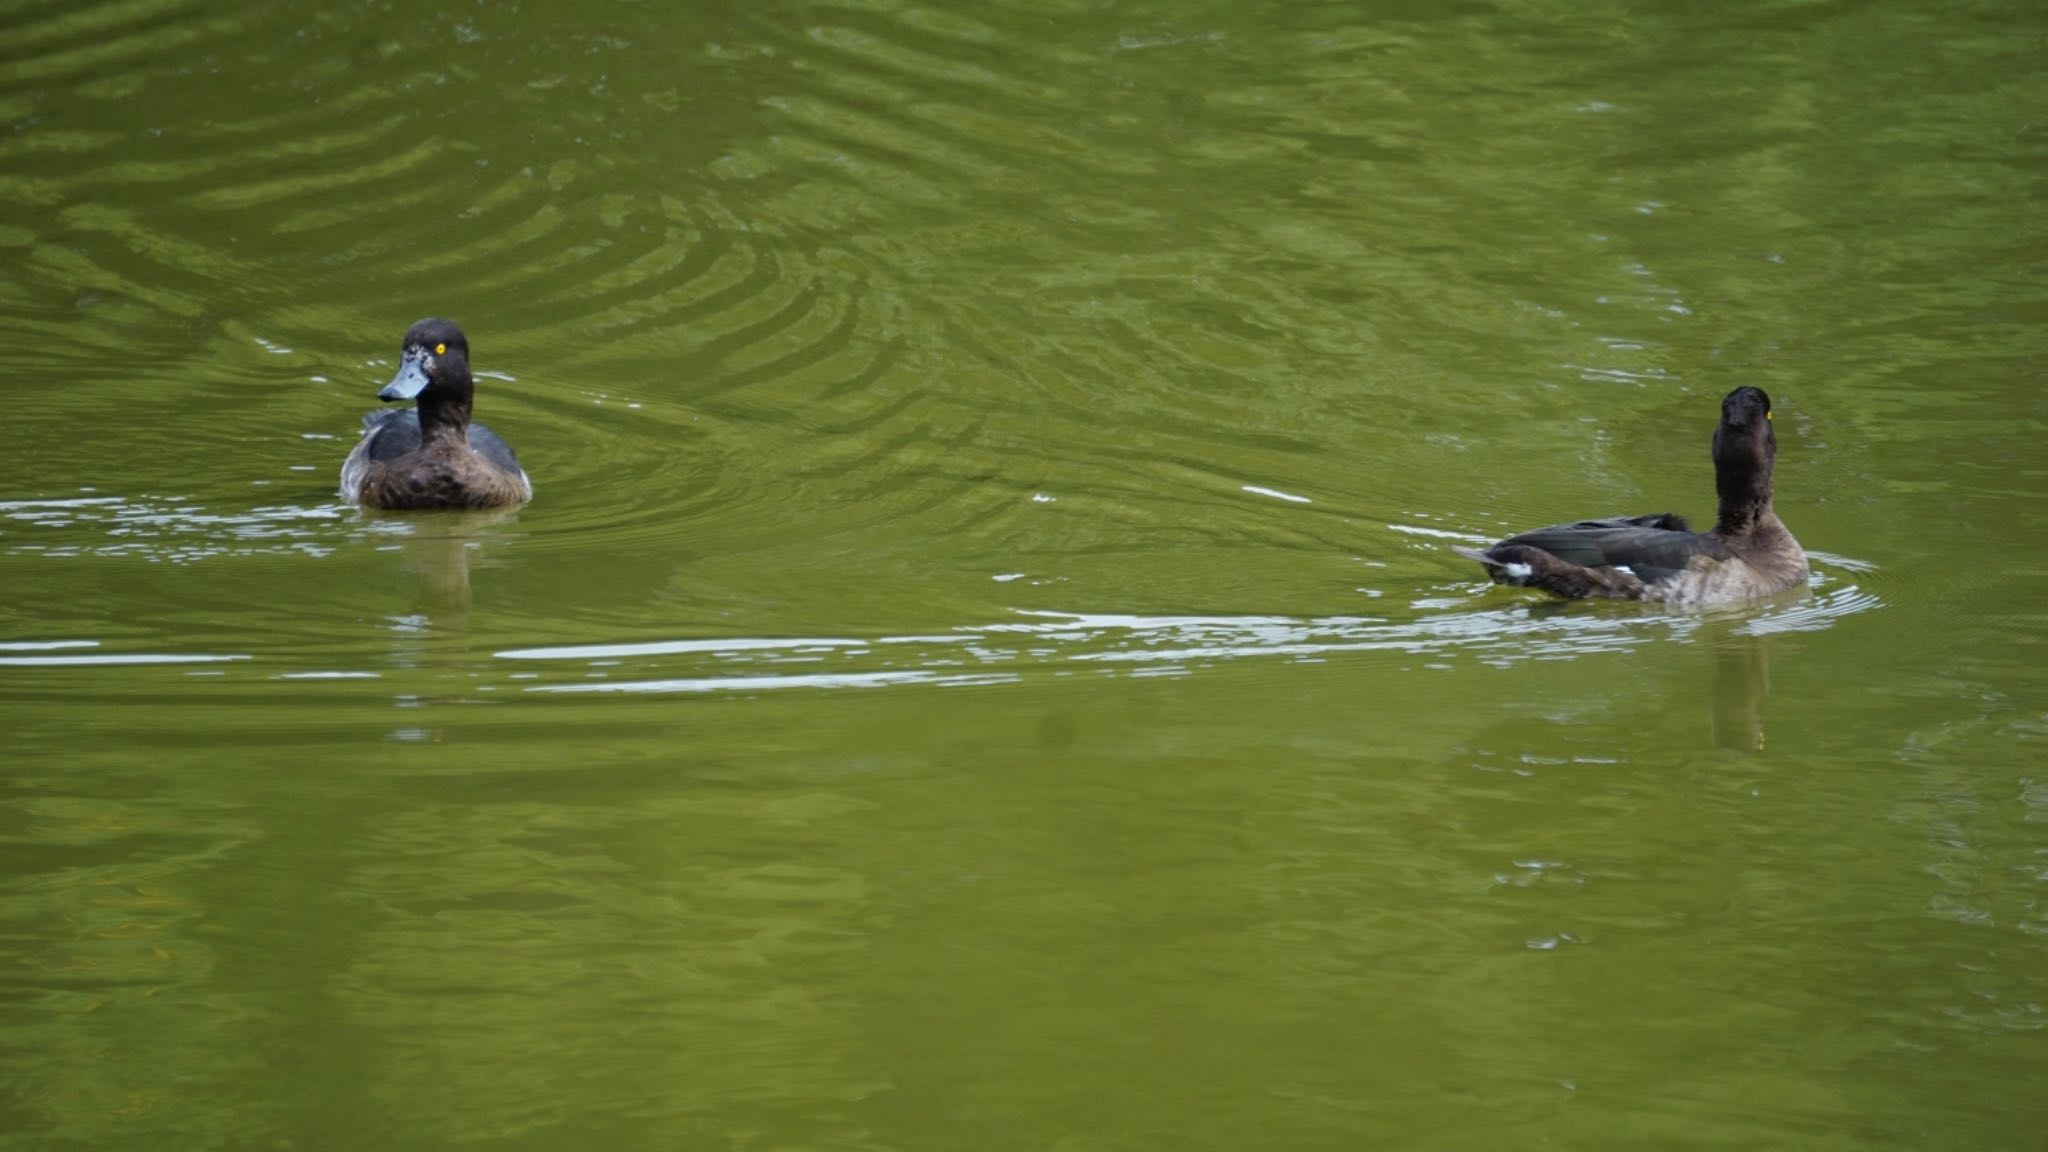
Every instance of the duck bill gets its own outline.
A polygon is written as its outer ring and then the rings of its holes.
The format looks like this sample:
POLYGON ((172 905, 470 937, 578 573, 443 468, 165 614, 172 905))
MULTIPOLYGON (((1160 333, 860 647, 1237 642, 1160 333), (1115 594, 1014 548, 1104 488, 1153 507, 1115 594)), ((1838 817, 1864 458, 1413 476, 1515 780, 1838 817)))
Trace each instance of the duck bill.
POLYGON ((422 366, 423 354, 414 353, 404 358, 398 371, 392 380, 379 391, 378 396, 381 400, 390 401, 410 400, 416 397, 429 386, 430 382, 422 366))

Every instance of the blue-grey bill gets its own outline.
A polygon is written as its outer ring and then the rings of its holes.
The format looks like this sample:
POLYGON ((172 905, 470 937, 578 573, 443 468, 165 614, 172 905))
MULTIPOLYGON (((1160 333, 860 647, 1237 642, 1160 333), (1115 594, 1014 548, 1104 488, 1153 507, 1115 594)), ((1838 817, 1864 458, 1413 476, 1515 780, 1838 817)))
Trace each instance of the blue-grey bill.
POLYGON ((378 398, 388 401, 407 400, 415 397, 431 383, 421 367, 422 355, 414 354, 405 357, 397 373, 391 381, 379 391, 378 398))

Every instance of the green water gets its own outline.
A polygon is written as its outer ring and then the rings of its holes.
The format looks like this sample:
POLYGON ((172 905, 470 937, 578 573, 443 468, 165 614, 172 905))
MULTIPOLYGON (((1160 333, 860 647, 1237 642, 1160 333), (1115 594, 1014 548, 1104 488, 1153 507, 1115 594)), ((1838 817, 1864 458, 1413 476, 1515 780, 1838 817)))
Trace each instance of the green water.
POLYGON ((2048 368, 2048 10, 2036 4, 999 3, 350 5, 49 0, 0 6, 0 965, 0 1148, 1012 1149, 1619 1148, 2019 1149, 2048 1127, 2048 368), (1580 515, 1712 510, 1707 443, 1722 393, 1747 383, 1777 401, 1779 509, 1816 561, 1806 594, 1712 615, 1535 601, 1488 585, 1446 546, 1580 515), (466 325, 485 419, 520 449, 538 496, 507 515, 368 515, 335 502, 337 468, 411 321, 433 313, 466 325))

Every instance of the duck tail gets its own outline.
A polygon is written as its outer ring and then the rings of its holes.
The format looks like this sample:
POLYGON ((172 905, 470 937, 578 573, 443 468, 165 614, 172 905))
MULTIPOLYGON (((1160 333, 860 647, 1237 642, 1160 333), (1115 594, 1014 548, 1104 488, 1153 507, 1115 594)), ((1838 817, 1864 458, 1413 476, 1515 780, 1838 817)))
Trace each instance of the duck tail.
MULTIPOLYGON (((1484 550, 1452 545, 1451 550, 1482 565, 1495 583, 1519 586, 1528 584, 1533 571, 1532 565, 1519 556, 1495 556, 1492 549, 1484 550)), ((1516 551, 1536 551, 1533 549, 1517 548, 1516 551)))
POLYGON ((1528 545, 1507 543, 1498 545, 1486 551, 1453 547, 1457 552, 1484 565, 1494 583, 1534 588, 1566 598, 1587 598, 1642 599, 1647 587, 1633 572, 1623 567, 1588 568, 1562 560, 1542 549, 1528 545))

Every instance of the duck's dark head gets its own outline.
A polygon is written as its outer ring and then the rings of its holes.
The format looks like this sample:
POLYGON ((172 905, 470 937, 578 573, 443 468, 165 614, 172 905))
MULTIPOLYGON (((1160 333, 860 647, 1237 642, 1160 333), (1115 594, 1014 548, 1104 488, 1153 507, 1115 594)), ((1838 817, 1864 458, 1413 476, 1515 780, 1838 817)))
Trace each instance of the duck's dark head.
POLYGON ((1713 437, 1713 451, 1720 504, 1719 528, 1732 531, 1747 526, 1769 509, 1772 491, 1772 471, 1776 451, 1771 402, 1768 394, 1758 387, 1742 386, 1727 394, 1722 405, 1722 417, 1713 437))
POLYGON ((385 401, 420 399, 422 408, 450 402, 466 405, 472 390, 466 337, 453 322, 429 317, 414 323, 404 337, 400 366, 396 375, 377 395, 385 401))

